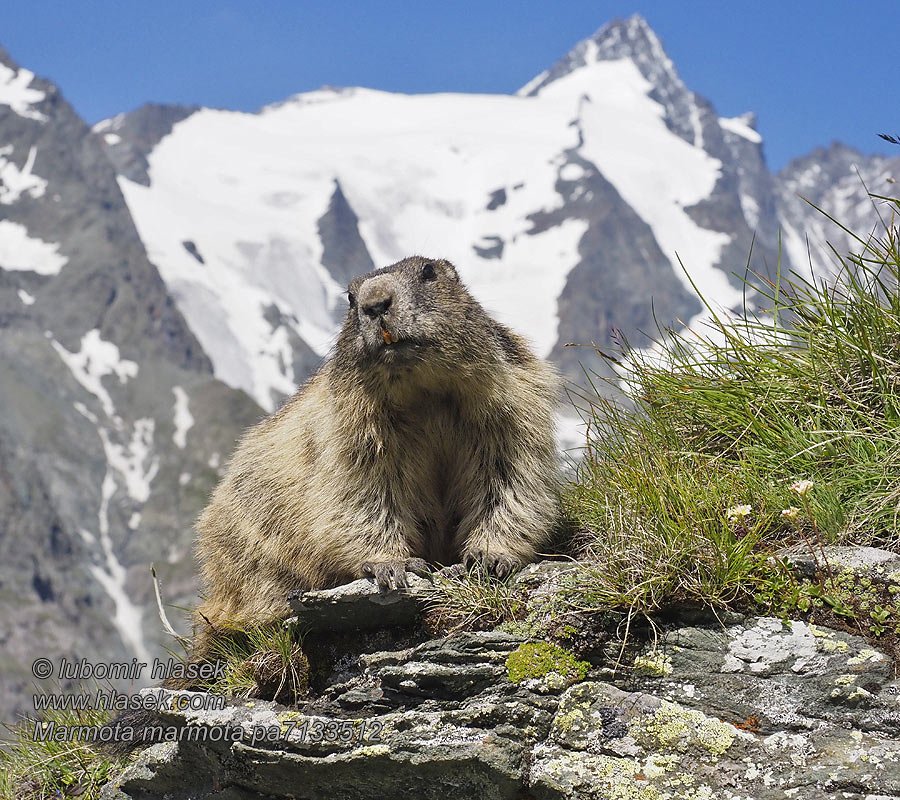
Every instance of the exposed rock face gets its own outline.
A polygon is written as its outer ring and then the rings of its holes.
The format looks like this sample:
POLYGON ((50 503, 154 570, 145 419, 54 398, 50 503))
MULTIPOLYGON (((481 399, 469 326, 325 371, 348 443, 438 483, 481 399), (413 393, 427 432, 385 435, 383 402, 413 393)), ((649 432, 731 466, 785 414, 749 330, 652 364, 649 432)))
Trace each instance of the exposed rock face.
POLYGON ((359 232, 359 220, 346 198, 339 181, 335 179, 333 192, 326 212, 317 222, 319 236, 323 249, 321 263, 341 285, 347 286, 354 277, 374 270, 376 267, 359 232))
POLYGON ((897 197, 900 177, 900 157, 867 156, 838 142, 826 148, 818 148, 806 156, 793 160, 776 175, 778 213, 784 229, 784 243, 792 264, 808 275, 811 261, 817 275, 824 277, 838 269, 838 256, 862 252, 865 244, 846 233, 846 228, 865 240, 870 234, 881 238, 884 234, 883 222, 890 219, 893 207, 876 198, 870 198, 869 193, 883 197, 897 197))
POLYGON ((195 107, 148 103, 127 114, 121 114, 109 120, 105 120, 94 127, 94 131, 100 138, 117 173, 130 180, 144 186, 150 186, 147 156, 163 137, 170 133, 175 124, 185 119, 199 109, 195 107))
POLYGON ((0 158, 3 162, 2 213, 4 247, 0 262, 4 300, 0 314, 0 327, 26 327, 18 324, 28 318, 39 331, 50 330, 54 339, 70 351, 77 351, 84 332, 97 328, 104 340, 116 342, 124 358, 153 355, 184 369, 208 373, 211 365, 173 303, 156 269, 149 263, 117 184, 116 174, 101 145, 53 85, 20 68, 0 48, 0 69, 24 78, 33 99, 24 110, 0 104, 0 158), (16 290, 23 289, 34 301, 23 301, 16 290), (19 229, 21 238, 14 242, 10 233, 19 229))
MULTIPOLYGON (((387 650, 377 629, 355 633, 360 657, 343 657, 331 683, 305 706, 290 710, 265 701, 232 701, 221 709, 162 713, 159 720, 177 740, 151 746, 104 792, 105 799, 180 797, 207 798, 441 798, 448 797, 569 799, 574 798, 753 798, 892 797, 900 793, 900 689, 891 660, 859 637, 801 622, 729 615, 720 623, 672 623, 657 642, 644 644, 627 668, 611 669, 615 659, 598 660, 584 678, 559 666, 513 683, 509 666, 528 640, 525 634, 505 631, 461 632, 422 642, 411 628, 387 650)), ((356 603, 369 629, 378 592, 362 581, 314 594, 298 607, 300 621, 307 613, 314 633, 326 629, 329 608, 339 632, 353 623, 347 612, 356 603)), ((530 606, 551 600, 568 565, 531 566, 518 580, 529 587, 530 606)), ((396 604, 411 611, 424 584, 396 604)))
POLYGON ((0 718, 10 721, 15 713, 32 713, 30 664, 38 657, 128 660, 161 653, 153 607, 149 563, 157 562, 168 602, 190 606, 195 592, 191 554, 192 523, 240 429, 260 413, 252 400, 214 379, 209 362, 146 255, 102 145, 52 85, 21 68, 0 49, 0 81, 6 85, 0 109, 0 553, 0 718))
POLYGON ((409 578, 410 588, 407 592, 380 592, 372 581, 361 579, 335 589, 293 592, 289 597, 292 609, 297 615, 296 619, 306 631, 363 631, 396 626, 407 627, 413 625, 421 612, 421 592, 431 584, 415 574, 409 578))
MULTIPOLYGON (((567 345, 587 345, 583 331, 619 332, 638 344, 637 333, 654 331, 656 306, 647 302, 648 297, 658 298, 662 305, 658 312, 668 319, 689 319, 702 310, 701 302, 682 287, 648 226, 622 199, 616 190, 593 165, 573 150, 567 153, 566 165, 578 166, 576 179, 565 180, 565 165, 561 168, 556 187, 563 204, 552 212, 541 212, 531 216, 533 234, 571 220, 581 220, 588 225, 578 244, 580 260, 570 273, 558 300, 559 314, 559 338, 549 357, 570 378, 579 374, 584 363, 599 374, 610 374, 603 363, 588 347, 567 345), (640 267, 623 270, 623 264, 634 264, 634 253, 640 253, 640 267)), ((593 340, 598 347, 608 347, 612 343, 608 333, 593 340)))

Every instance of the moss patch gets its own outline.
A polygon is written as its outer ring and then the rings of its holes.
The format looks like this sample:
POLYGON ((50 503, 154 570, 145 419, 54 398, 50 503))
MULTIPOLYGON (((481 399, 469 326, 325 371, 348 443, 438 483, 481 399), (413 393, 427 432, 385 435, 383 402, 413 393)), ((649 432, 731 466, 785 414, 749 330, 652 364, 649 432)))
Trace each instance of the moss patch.
POLYGON ((520 646, 507 657, 506 664, 509 680, 515 683, 528 679, 540 679, 554 672, 566 679, 583 680, 590 666, 587 662, 577 660, 571 652, 553 644, 541 642, 539 643, 527 643, 520 646))

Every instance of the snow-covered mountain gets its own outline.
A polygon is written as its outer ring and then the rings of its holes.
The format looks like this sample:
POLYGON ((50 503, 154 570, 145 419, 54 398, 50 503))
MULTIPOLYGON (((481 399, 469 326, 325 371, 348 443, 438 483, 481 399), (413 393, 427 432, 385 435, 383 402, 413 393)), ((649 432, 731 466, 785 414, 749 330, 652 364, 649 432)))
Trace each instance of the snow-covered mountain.
MULTIPOLYGON (((603 365, 590 348, 565 347, 569 342, 607 345, 614 329, 635 341, 661 321, 689 320, 702 310, 690 282, 711 302, 726 308, 741 304, 743 276, 753 241, 751 267, 761 274, 774 274, 779 261, 779 231, 783 227, 782 268, 806 264, 805 229, 813 226, 817 240, 833 232, 795 192, 807 186, 797 167, 775 177, 767 170, 753 115, 720 119, 710 102, 688 89, 645 20, 638 16, 608 24, 512 96, 445 94, 409 96, 359 88, 327 88, 299 95, 255 113, 149 106, 95 127, 120 169, 120 184, 150 257, 223 381, 248 392, 264 407, 271 410, 313 370, 333 342, 344 311, 343 288, 352 276, 417 252, 450 258, 483 304, 527 338, 576 382, 583 366, 602 372, 603 365)), ((866 197, 847 161, 823 173, 824 192, 866 197)))
MULTIPOLYGON (((408 96, 365 89, 326 89, 298 95, 254 114, 200 108, 173 124, 169 133, 143 149, 136 147, 133 116, 122 116, 95 126, 115 158, 125 150, 148 165, 139 180, 124 173, 119 181, 149 255, 223 381, 244 389, 268 409, 304 379, 333 341, 344 310, 343 288, 352 275, 417 252, 449 257, 483 303, 574 376, 587 350, 563 349, 565 342, 604 342, 610 329, 652 329, 651 298, 661 319, 688 318, 700 309, 676 260, 679 255, 702 290, 718 302, 731 304, 741 299, 729 273, 744 266, 754 230, 776 231, 771 179, 763 164, 760 138, 749 119, 719 120, 709 103, 687 89, 643 18, 608 25, 514 96, 444 94, 408 96)), ((757 255, 774 257, 761 241, 757 255)))

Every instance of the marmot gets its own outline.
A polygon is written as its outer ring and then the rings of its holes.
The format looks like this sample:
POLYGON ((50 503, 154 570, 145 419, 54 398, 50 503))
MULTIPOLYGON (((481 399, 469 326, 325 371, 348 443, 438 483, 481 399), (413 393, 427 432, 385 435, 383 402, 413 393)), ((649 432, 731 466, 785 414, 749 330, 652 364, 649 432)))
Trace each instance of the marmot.
POLYGON ((414 256, 353 279, 348 287, 348 313, 330 358, 282 408, 244 434, 221 481, 198 520, 197 550, 206 597, 198 612, 198 636, 201 641, 220 627, 256 625, 289 615, 286 595, 295 588, 327 588, 368 575, 384 589, 406 585, 405 571, 425 566, 480 562, 500 578, 533 559, 549 535, 557 514, 558 464, 555 448, 554 411, 559 389, 554 369, 531 353, 523 339, 490 317, 462 284, 454 266, 447 261, 414 256))

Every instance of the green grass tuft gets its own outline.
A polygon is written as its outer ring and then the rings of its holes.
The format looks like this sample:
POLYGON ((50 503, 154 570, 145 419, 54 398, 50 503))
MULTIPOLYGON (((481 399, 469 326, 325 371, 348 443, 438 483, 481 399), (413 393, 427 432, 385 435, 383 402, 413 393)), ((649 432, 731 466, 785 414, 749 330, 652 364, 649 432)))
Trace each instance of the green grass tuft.
POLYGON ((206 691, 233 696, 274 700, 284 703, 295 703, 306 696, 308 689, 309 663, 293 631, 279 623, 246 628, 236 628, 213 640, 212 657, 226 662, 221 678, 201 684, 206 691))
POLYGON ((524 609, 524 598, 516 589, 511 579, 501 581, 493 579, 477 565, 473 570, 461 576, 443 576, 435 573, 427 602, 427 626, 434 631, 452 631, 462 629, 490 629, 503 622, 516 619, 524 609))
POLYGON ((96 730, 109 721, 110 713, 102 711, 54 711, 42 712, 40 720, 27 719, 14 726, 7 726, 7 736, 0 750, 0 797, 4 800, 43 800, 43 798, 78 797, 84 800, 97 800, 103 785, 115 774, 125 768, 125 760, 107 756, 95 748, 85 737, 71 736, 71 741, 58 741, 49 736, 44 740, 35 734, 36 726, 53 724, 57 730, 68 731, 81 728, 96 730))
POLYGON ((682 601, 721 605, 762 598, 787 579, 768 557, 786 545, 798 544, 820 554, 822 543, 854 543, 900 550, 900 257, 897 228, 889 224, 881 238, 858 239, 859 254, 840 259, 840 273, 827 284, 793 275, 748 280, 748 294, 767 310, 757 313, 747 307, 740 317, 730 318, 708 306, 711 321, 700 332, 662 328, 652 351, 624 347, 619 359, 626 367, 627 396, 618 388, 581 395, 580 407, 589 423, 587 449, 565 496, 566 512, 590 533, 582 542, 585 572, 569 599, 575 608, 625 606, 647 613, 682 601))

